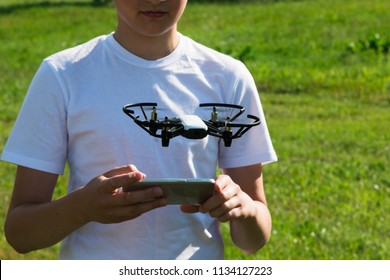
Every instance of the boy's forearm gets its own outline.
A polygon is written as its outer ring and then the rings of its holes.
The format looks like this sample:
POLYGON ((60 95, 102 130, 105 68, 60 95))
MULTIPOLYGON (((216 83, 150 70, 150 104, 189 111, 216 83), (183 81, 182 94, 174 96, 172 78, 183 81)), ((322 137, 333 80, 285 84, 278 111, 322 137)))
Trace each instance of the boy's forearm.
POLYGON ((17 252, 21 253, 27 253, 31 251, 51 246, 59 242, 72 232, 86 223, 83 217, 80 213, 79 207, 82 205, 77 194, 78 190, 58 200, 37 204, 27 204, 21 205, 11 210, 8 214, 5 226, 5 233, 8 241, 17 252))
POLYGON ((234 220, 230 222, 230 226, 231 236, 233 241, 236 246, 248 254, 252 254, 256 252, 266 245, 270 237, 272 225, 271 216, 269 211, 266 205, 260 202, 256 202, 256 213, 257 213, 254 217, 248 218, 244 220, 234 220))

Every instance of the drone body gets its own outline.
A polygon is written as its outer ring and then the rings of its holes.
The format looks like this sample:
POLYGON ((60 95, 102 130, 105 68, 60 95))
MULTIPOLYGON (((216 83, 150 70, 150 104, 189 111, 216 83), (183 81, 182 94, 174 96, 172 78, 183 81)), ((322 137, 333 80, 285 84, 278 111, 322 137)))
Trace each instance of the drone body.
POLYGON ((207 136, 208 134, 207 132, 208 128, 206 124, 204 123, 202 119, 195 115, 180 115, 179 118, 183 126, 183 131, 182 136, 189 139, 201 139, 207 136))
POLYGON ((225 146, 230 147, 233 139, 239 138, 252 127, 260 124, 260 119, 252 115, 247 115, 247 118, 253 121, 250 123, 233 123, 245 110, 242 106, 238 105, 217 103, 206 103, 200 104, 200 107, 212 107, 211 118, 208 120, 203 120, 199 117, 195 115, 183 115, 173 118, 166 117, 160 120, 158 118, 157 107, 157 103, 137 103, 123 106, 124 113, 134 120, 133 121, 153 137, 162 138, 162 147, 168 147, 170 139, 180 136, 190 139, 202 139, 209 135, 223 139, 225 146), (232 117, 228 117, 221 120, 218 117, 217 107, 236 109, 239 111, 232 117), (139 107, 145 120, 140 120, 140 115, 135 115, 135 111, 131 108, 139 107), (151 108, 151 113, 150 118, 147 117, 144 106, 151 108), (234 133, 233 128, 239 128, 234 133))

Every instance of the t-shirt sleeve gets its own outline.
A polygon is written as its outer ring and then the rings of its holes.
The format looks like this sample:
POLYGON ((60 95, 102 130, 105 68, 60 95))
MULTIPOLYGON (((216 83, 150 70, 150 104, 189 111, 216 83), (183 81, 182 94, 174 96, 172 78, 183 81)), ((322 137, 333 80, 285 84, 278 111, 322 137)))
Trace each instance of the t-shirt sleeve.
POLYGON ((259 95, 254 81, 252 76, 246 67, 240 61, 236 73, 236 82, 229 102, 233 104, 238 104, 244 107, 245 111, 240 118, 234 121, 234 123, 249 123, 254 121, 246 117, 249 114, 259 117, 261 122, 259 125, 253 127, 239 138, 233 139, 231 147, 225 147, 223 141, 220 142, 219 167, 222 168, 232 168, 246 166, 260 163, 265 164, 277 161, 277 156, 273 147, 270 135, 267 126, 259 95))
POLYGON ((62 88, 54 72, 46 60, 44 61, 39 68, 32 81, 12 131, 3 150, 1 159, 8 162, 27 167, 55 174, 63 174, 65 165, 67 152, 66 104, 62 88))

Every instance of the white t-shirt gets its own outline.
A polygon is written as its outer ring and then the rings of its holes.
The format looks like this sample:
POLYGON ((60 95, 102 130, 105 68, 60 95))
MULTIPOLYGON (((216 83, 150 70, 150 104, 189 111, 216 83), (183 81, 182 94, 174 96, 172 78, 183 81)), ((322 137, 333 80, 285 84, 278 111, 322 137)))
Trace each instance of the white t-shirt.
MULTIPOLYGON (((2 159, 20 165, 56 174, 62 174, 67 161, 70 169, 68 192, 80 188, 96 176, 115 167, 132 163, 149 178, 215 178, 217 165, 221 168, 246 166, 258 163, 267 163, 277 160, 270 138, 254 81, 246 67, 240 62, 203 46, 180 34, 180 42, 176 49, 166 57, 155 61, 147 61, 128 52, 110 34, 98 37, 84 44, 53 55, 43 61, 32 82, 12 132, 2 153, 2 159), (172 138, 169 147, 162 147, 161 139, 150 136, 123 113, 122 108, 127 103, 156 102, 159 116, 176 117, 180 115, 197 115, 204 119, 210 119, 210 109, 199 108, 199 104, 208 102, 238 104, 246 108, 245 114, 252 114, 261 117, 261 125, 254 127, 240 138, 233 141, 232 146, 228 148, 218 138, 210 136, 200 140, 192 140, 181 137, 172 138)), ((68 259, 223 259, 223 245, 218 223, 206 214, 183 214, 177 206, 168 206, 147 213, 132 221, 107 225, 91 222, 76 230, 63 241, 59 258, 68 259)))

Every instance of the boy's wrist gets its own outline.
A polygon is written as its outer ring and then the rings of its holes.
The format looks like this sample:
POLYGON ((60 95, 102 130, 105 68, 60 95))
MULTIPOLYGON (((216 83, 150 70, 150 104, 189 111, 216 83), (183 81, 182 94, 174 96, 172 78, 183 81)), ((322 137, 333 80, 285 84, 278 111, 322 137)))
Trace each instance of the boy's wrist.
POLYGON ((70 202, 71 212, 73 213, 74 219, 75 224, 79 225, 80 227, 92 221, 91 215, 89 213, 87 209, 90 204, 88 197, 88 191, 87 193, 83 186, 82 188, 76 190, 72 192, 68 195, 68 197, 71 201, 70 202))

